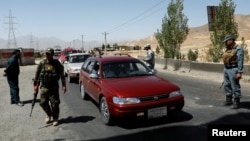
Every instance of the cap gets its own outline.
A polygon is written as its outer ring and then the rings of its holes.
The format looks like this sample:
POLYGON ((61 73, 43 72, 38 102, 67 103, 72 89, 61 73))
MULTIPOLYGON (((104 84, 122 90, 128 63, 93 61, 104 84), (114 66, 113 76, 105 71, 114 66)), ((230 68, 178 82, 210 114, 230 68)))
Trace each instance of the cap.
POLYGON ((226 35, 223 41, 223 42, 227 42, 225 41, 233 39, 234 40, 235 39, 233 35, 226 35))
POLYGON ((50 54, 54 54, 54 49, 52 48, 48 48, 46 51, 46 53, 50 54))
POLYGON ((150 44, 146 44, 144 47, 144 50, 149 49, 150 49, 150 44))
POLYGON ((18 49, 14 49, 16 50, 13 50, 12 54, 20 54, 20 50, 18 49))

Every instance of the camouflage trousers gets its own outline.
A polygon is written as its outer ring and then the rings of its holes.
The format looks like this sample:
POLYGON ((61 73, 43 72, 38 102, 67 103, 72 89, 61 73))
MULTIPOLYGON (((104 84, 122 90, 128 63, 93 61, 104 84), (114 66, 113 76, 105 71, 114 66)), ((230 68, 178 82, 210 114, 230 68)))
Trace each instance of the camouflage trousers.
POLYGON ((51 117, 52 115, 53 119, 58 119, 59 117, 59 110, 60 112, 59 106, 60 102, 59 95, 59 88, 57 87, 53 87, 49 88, 45 87, 41 87, 40 90, 40 105, 47 115, 47 116, 51 117))

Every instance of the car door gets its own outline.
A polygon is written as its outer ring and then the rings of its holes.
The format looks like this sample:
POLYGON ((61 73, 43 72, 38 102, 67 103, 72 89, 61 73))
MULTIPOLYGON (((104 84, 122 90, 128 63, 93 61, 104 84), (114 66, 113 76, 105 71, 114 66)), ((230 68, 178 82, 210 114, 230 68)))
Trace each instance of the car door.
POLYGON ((89 95, 98 102, 99 96, 101 88, 99 84, 99 76, 97 75, 99 75, 98 71, 100 70, 94 70, 94 68, 99 68, 95 66, 99 65, 99 63, 95 60, 94 60, 92 61, 91 62, 88 67, 89 77, 93 71, 94 72, 95 72, 97 76, 97 78, 94 78, 88 77, 87 87, 86 88, 88 92, 89 95))
POLYGON ((91 60, 86 60, 82 66, 81 69, 79 79, 84 87, 85 92, 88 93, 87 87, 89 79, 89 72, 88 67, 91 63, 91 60))

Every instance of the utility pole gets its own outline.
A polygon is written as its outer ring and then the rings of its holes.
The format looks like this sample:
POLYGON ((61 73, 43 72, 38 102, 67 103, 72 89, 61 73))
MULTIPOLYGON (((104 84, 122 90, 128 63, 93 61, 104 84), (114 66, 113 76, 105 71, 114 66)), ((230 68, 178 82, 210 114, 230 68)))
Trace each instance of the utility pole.
POLYGON ((106 41, 106 37, 108 33, 104 32, 105 33, 101 33, 104 35, 105 41, 105 55, 107 55, 107 48, 106 41))
POLYGON ((83 37, 85 35, 81 35, 82 39, 82 52, 86 52, 84 50, 83 37))
POLYGON ((33 36, 31 32, 30 39, 30 48, 34 48, 34 45, 33 36))
POLYGON ((17 48, 17 44, 14 32, 14 28, 13 24, 16 24, 14 23, 13 22, 13 18, 15 17, 12 16, 11 10, 9 11, 9 15, 8 19, 9 17, 9 22, 5 24, 8 24, 9 26, 9 32, 8 39, 7 48, 11 48, 12 44, 14 47, 15 48, 17 48))

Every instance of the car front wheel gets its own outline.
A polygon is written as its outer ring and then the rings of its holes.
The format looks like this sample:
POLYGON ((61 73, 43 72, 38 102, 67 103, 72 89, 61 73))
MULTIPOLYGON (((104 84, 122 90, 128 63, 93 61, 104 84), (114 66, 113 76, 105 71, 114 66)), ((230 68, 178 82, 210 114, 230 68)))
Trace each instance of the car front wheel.
POLYGON ((101 116, 103 121, 106 125, 110 125, 111 123, 111 116, 109 112, 109 108, 105 97, 102 97, 100 103, 100 108, 101 116))
POLYGON ((87 99, 87 95, 85 91, 84 85, 81 83, 80 84, 80 91, 82 99, 86 100, 87 99))

